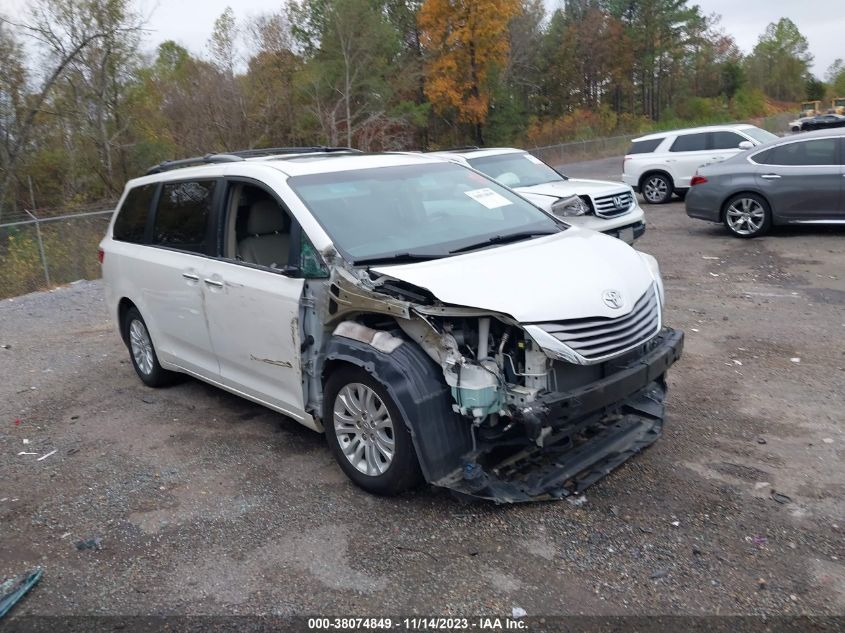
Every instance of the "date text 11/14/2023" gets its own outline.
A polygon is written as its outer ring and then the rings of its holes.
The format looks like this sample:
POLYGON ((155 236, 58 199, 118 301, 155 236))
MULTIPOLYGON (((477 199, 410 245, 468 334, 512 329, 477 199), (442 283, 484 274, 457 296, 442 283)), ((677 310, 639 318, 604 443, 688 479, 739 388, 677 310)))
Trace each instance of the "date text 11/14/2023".
POLYGON ((524 620, 508 617, 487 616, 465 617, 426 617, 419 616, 400 618, 378 617, 318 617, 308 618, 307 626, 309 630, 337 630, 354 631, 379 630, 434 631, 488 630, 492 631, 515 630, 528 631, 528 623, 524 620))

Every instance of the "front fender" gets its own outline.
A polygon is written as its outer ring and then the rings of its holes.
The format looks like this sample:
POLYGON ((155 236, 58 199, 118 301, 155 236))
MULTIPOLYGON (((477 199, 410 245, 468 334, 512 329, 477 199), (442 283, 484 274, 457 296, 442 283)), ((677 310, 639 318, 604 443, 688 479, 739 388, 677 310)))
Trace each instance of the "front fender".
POLYGON ((463 419, 452 410, 453 399, 443 377, 442 369, 420 348, 407 340, 389 353, 376 349, 368 343, 335 335, 327 342, 325 363, 342 362, 358 366, 372 375, 387 389, 400 411, 411 435, 422 472, 428 482, 437 481, 462 465, 462 456, 473 448, 469 421, 463 419))

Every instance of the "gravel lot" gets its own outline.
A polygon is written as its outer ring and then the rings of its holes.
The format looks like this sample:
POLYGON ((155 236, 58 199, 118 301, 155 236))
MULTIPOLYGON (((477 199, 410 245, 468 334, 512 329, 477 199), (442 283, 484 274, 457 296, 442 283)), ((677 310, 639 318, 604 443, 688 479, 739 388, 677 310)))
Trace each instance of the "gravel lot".
MULTIPOLYGON (((16 609, 15 614, 510 614, 513 606, 535 614, 845 614, 845 469, 843 465, 845 401, 845 254, 843 229, 782 230, 753 242, 730 238, 721 227, 687 219, 680 203, 647 208, 648 231, 637 247, 659 258, 668 292, 667 323, 687 331, 686 355, 671 372, 667 431, 656 445, 589 489, 581 507, 565 502, 504 507, 461 503, 442 490, 425 489, 396 499, 371 497, 347 482, 318 435, 281 416, 192 379, 166 390, 147 390, 136 377, 101 299, 100 283, 85 282, 0 303, 0 579, 43 564, 44 579, 16 609), (77 542, 98 538, 99 549, 76 549, 77 542)), ((565 167, 572 176, 615 177, 620 159, 565 167)))

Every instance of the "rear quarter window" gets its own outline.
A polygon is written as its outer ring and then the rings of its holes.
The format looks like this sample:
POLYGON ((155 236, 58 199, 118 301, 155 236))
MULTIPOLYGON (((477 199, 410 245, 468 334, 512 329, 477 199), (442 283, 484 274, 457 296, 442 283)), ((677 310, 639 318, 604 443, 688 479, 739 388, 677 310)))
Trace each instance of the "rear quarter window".
POLYGON ((117 214, 113 229, 113 238, 117 240, 141 244, 144 240, 150 208, 157 185, 149 184, 133 188, 127 194, 117 214))
POLYGON ((657 138, 655 139, 651 139, 633 142, 629 148, 626 154, 637 154, 650 153, 656 150, 659 145, 663 142, 664 138, 657 138))
POLYGON ((188 181, 163 184, 153 228, 153 244, 174 248, 190 252, 205 253, 207 249, 207 236, 215 184, 214 180, 206 181, 188 181))

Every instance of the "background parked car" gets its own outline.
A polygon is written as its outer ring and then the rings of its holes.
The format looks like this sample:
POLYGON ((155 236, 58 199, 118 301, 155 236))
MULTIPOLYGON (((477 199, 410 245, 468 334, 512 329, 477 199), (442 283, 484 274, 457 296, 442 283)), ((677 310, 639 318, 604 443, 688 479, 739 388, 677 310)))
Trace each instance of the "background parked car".
POLYGON ((683 198, 690 185, 690 180, 700 166, 724 160, 742 151, 778 138, 777 136, 754 126, 745 124, 701 127, 651 134, 634 140, 624 159, 623 168, 623 181, 642 194, 645 202, 652 204, 668 203, 674 193, 683 198))
POLYGON ((788 123, 789 130, 794 133, 801 132, 803 123, 811 120, 815 117, 800 117, 788 123))
POLYGON ((692 181, 692 187, 686 199, 686 212, 689 217, 723 223, 734 235, 747 238, 762 235, 773 225, 788 224, 845 223, 845 130, 822 130, 780 140, 741 154, 723 162, 701 168, 692 181))
POLYGON ((631 243, 645 232, 644 214, 632 189, 617 182, 569 178, 526 151, 513 148, 465 148, 456 150, 430 153, 468 165, 516 191, 536 205, 565 219, 573 225, 605 233, 631 243))
POLYGON ((801 131, 809 131, 832 128, 845 127, 845 116, 834 114, 826 114, 810 118, 801 122, 801 131))

